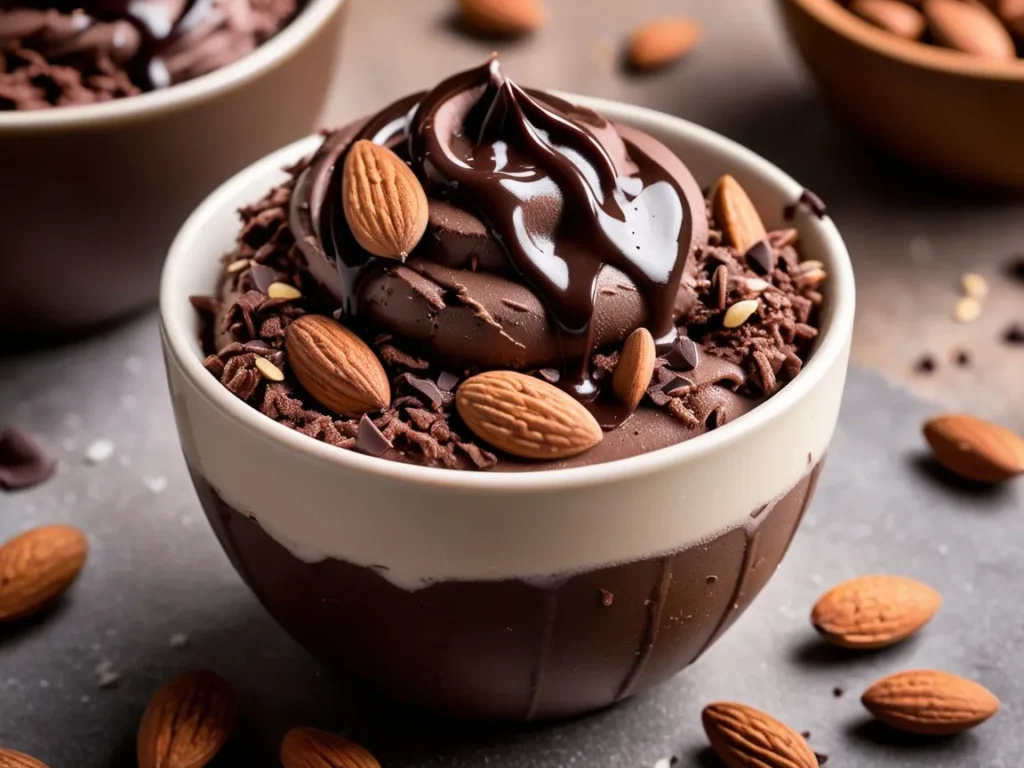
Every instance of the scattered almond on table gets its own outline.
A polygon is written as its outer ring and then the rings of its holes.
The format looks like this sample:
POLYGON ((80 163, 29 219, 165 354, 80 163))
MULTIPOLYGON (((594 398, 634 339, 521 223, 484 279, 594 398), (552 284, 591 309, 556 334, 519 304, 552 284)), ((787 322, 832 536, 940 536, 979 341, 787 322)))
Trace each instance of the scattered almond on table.
POLYGON ((84 534, 76 528, 65 525, 47 525, 30 530, 6 542, 0 549, 0 622, 16 620, 29 616, 48 606, 67 590, 77 577, 87 559, 88 543, 84 534))
POLYGON ((294 728, 287 733, 281 746, 280 759, 283 768, 380 768, 379 762, 366 750, 353 742, 328 732, 308 727, 294 728))
POLYGON ((702 714, 703 726, 713 750, 728 768, 818 768, 819 762, 814 753, 801 735, 770 715, 747 705, 731 702, 716 702, 705 707, 702 714))
POLYGON ((696 47, 702 36, 702 28, 698 21, 682 18, 666 18, 651 22, 637 28, 630 36, 626 51, 626 62, 633 70, 644 71, 661 68, 686 56, 696 47))
POLYGON ((877 719, 897 729, 923 735, 942 736, 956 734, 980 724, 998 712, 1000 705, 998 698, 982 685, 959 676, 937 670, 918 670, 898 673, 879 680, 867 689, 862 697, 862 703, 877 719))
POLYGON ((525 35, 540 29, 546 21, 546 12, 542 0, 459 0, 462 19, 468 27, 488 35, 510 37, 525 35))
POLYGON ((142 717, 137 738, 137 752, 138 768, 202 768, 210 762, 227 741, 234 727, 237 713, 238 697, 231 685, 218 675, 209 671, 193 671, 181 675, 168 682, 153 696, 142 717))
POLYGON ((48 768, 44 763, 28 755, 11 749, 0 748, 0 768, 48 768))
POLYGON ((811 623, 824 639, 835 645, 852 649, 879 649, 893 645, 913 635, 932 619, 943 603, 941 595, 929 586, 908 577, 879 574, 859 577, 840 584, 821 596, 812 610, 811 623))
POLYGON ((977 482, 994 483, 1001 482, 1024 473, 1024 439, 1008 429, 976 417, 962 414, 945 414, 928 420, 924 425, 923 432, 936 460, 948 470, 958 475, 977 482))

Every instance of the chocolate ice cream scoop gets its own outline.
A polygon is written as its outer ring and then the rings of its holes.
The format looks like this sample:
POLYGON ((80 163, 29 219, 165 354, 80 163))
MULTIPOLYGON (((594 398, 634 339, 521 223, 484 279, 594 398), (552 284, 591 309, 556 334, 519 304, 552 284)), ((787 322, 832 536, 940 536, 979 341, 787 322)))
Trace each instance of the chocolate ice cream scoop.
POLYGON ((451 77, 430 92, 402 99, 369 119, 333 134, 298 181, 292 201, 291 225, 311 271, 350 316, 360 316, 399 335, 422 343, 435 358, 456 364, 522 368, 559 364, 582 383, 586 364, 595 348, 624 339, 635 328, 646 325, 664 347, 675 339, 675 302, 690 253, 708 240, 702 192, 683 163, 652 137, 545 93, 524 90, 504 77, 496 58, 483 66, 451 77), (359 138, 386 145, 408 162, 427 192, 430 209, 428 231, 406 265, 372 257, 356 243, 345 220, 341 198, 341 175, 347 150, 359 138))

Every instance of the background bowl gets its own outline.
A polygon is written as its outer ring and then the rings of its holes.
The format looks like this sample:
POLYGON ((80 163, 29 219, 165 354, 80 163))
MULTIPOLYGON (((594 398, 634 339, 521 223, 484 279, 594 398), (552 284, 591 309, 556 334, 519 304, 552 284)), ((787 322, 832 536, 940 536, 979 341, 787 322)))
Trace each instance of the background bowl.
MULTIPOLYGON (((230 249, 240 227, 234 211, 285 178, 280 169, 314 150, 316 138, 290 146, 250 167, 215 192, 184 225, 169 253, 161 289, 162 332, 176 419, 187 463, 212 526, 239 573, 282 626, 323 660, 349 668, 383 693, 448 714, 526 719, 568 716, 608 705, 673 675, 700 655, 746 608, 776 570, 811 496, 837 417, 845 377, 853 319, 854 287, 848 253, 833 223, 801 211, 795 216, 805 258, 822 260, 830 276, 819 344, 802 373, 776 396, 752 412, 696 440, 620 461, 579 468, 518 474, 460 472, 388 462, 319 443, 266 418, 231 394, 202 367, 198 319, 187 296, 215 290, 221 254, 230 249)), ((742 182, 770 226, 783 226, 783 211, 803 190, 774 166, 716 134, 676 118, 621 104, 564 95, 658 137, 682 157, 703 185, 729 171, 742 182)))
POLYGON ((900 38, 874 27, 831 0, 778 0, 790 37, 829 100, 850 121, 872 139, 910 161, 950 176, 990 185, 1024 188, 1024 61, 995 61, 900 38))
POLYGON ((33 337, 87 329, 141 308, 156 299, 161 261, 177 228, 202 197, 237 170, 283 144, 308 134, 316 125, 339 54, 345 0, 312 0, 291 24, 250 55, 215 72, 168 89, 101 104, 27 112, 0 112, 0 264, 7 287, 0 305, 0 335, 31 343, 33 337))

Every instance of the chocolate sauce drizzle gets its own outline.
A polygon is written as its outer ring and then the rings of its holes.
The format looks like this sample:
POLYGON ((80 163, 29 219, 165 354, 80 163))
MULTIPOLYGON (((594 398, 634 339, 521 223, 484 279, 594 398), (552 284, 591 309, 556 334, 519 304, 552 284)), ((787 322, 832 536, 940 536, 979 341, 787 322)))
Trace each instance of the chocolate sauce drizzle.
POLYGON ((564 368, 573 359, 580 364, 561 381, 583 398, 594 391, 586 376, 593 347, 597 277, 606 265, 622 270, 643 293, 648 312, 648 328, 666 349, 675 339, 674 304, 691 246, 694 226, 684 192, 666 169, 627 142, 632 169, 620 169, 576 107, 549 95, 525 90, 504 77, 496 57, 484 65, 453 76, 428 93, 403 99, 369 119, 360 129, 329 138, 297 185, 291 219, 300 247, 310 255, 326 256, 340 271, 345 313, 357 314, 356 292, 362 271, 377 261, 357 246, 345 221, 339 199, 341 170, 348 147, 359 138, 387 145, 408 161, 430 197, 473 213, 486 225, 523 281, 542 299, 562 339, 564 368))

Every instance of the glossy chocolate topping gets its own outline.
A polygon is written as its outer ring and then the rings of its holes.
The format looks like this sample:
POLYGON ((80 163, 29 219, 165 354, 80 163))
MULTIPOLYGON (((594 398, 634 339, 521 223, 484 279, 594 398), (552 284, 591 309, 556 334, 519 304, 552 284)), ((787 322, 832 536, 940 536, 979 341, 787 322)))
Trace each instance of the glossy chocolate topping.
POLYGON ((350 316, 359 315, 428 347, 437 359, 458 364, 521 368, 560 364, 578 382, 585 378, 584 364, 596 348, 623 340, 635 328, 645 325, 666 348, 675 340, 676 299, 690 253, 708 240, 703 196, 685 166, 665 147, 639 131, 613 125, 599 115, 547 94, 524 90, 504 77, 496 58, 483 66, 451 77, 429 93, 407 97, 365 121, 332 134, 298 182, 292 201, 291 226, 313 272, 350 316), (427 192, 431 212, 427 233, 406 264, 373 258, 357 245, 345 221, 340 198, 341 172, 347 147, 360 138, 387 145, 408 162, 427 192))

